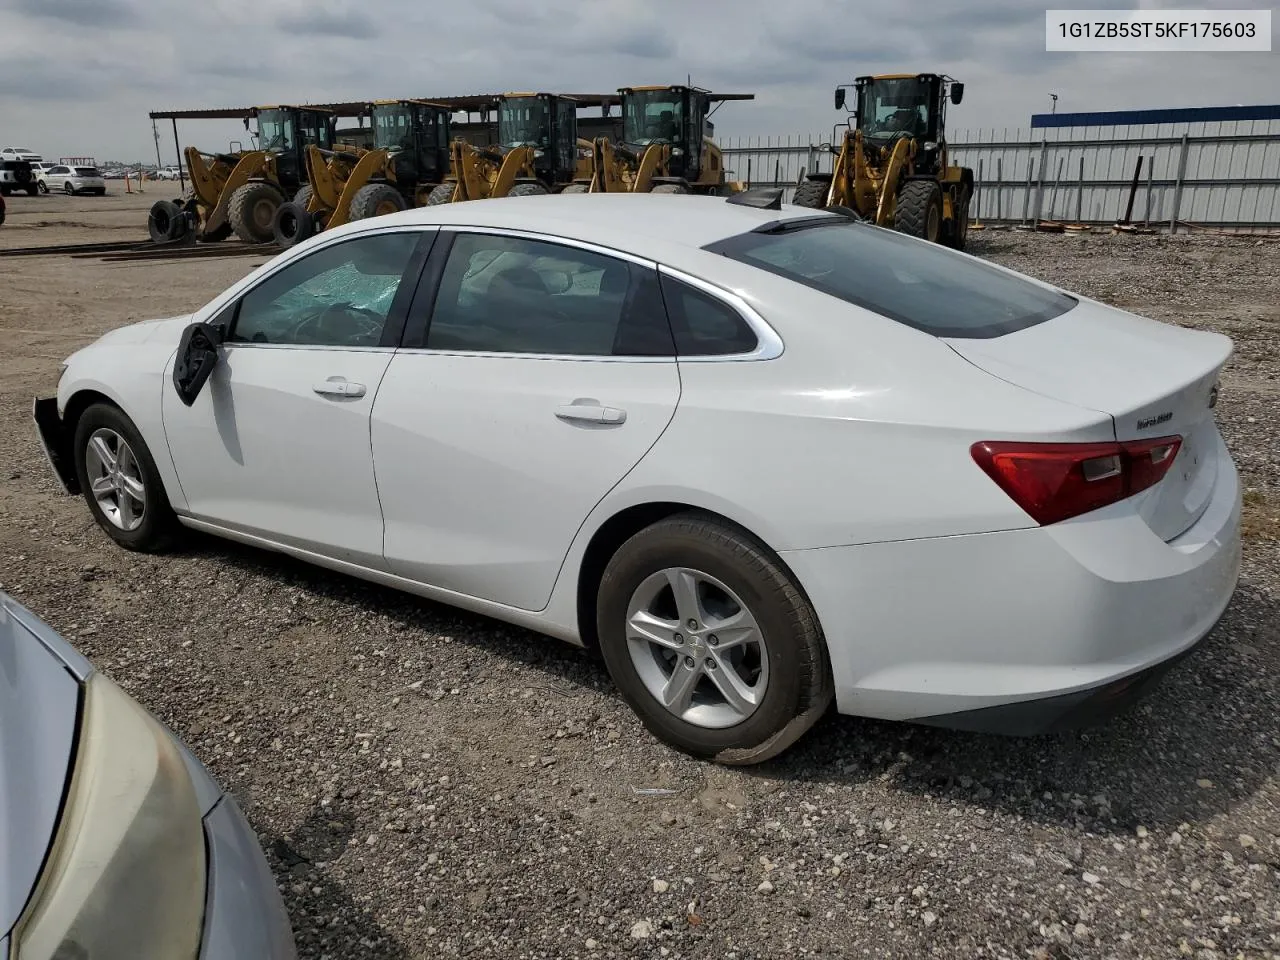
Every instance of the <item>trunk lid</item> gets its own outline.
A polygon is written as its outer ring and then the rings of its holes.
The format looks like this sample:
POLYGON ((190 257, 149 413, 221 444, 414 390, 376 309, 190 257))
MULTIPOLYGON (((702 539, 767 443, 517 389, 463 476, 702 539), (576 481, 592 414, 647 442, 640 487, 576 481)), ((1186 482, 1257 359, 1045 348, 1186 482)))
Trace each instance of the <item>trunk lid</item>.
POLYGON ((1162 481, 1135 498, 1139 512, 1159 537, 1171 541, 1195 522, 1208 504, 1217 477, 1219 436, 1213 413, 1219 375, 1233 348, 1230 339, 1220 334, 1184 329, 1082 299, 1078 306, 1057 317, 1015 333, 991 339, 947 339, 953 350, 986 372, 1033 392, 1111 416, 1117 441, 1179 436, 1183 439, 1177 457, 1162 481))

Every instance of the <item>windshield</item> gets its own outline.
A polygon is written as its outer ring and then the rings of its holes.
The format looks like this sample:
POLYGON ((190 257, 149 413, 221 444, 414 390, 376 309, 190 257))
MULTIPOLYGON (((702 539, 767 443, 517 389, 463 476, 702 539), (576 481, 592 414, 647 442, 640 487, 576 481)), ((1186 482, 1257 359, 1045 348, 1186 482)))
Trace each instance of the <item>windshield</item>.
POLYGON ((292 117, 286 112, 277 110, 266 110, 258 113, 258 125, 260 149, 266 151, 287 151, 293 148, 295 135, 292 117))
POLYGON ((812 225, 774 233, 748 233, 714 243, 705 248, 799 283, 938 337, 987 338, 1013 333, 1069 311, 1077 302, 1074 298, 982 262, 889 229, 823 215, 812 225))
POLYGON ((504 98, 499 106, 499 144, 504 147, 532 146, 546 149, 549 145, 550 119, 548 105, 543 99, 534 97, 504 98))
POLYGON ((374 148, 389 150, 411 149, 413 145, 412 114, 406 106, 376 106, 373 110, 374 148))
POLYGON ((914 137, 927 136, 929 129, 929 113, 933 84, 929 82, 921 82, 916 76, 907 78, 869 81, 858 92, 858 124, 867 136, 882 138, 889 138, 905 134, 914 137))
POLYGON ((640 145, 647 145, 655 142, 672 143, 678 142, 684 125, 684 114, 683 99, 679 92, 664 89, 653 91, 639 91, 624 95, 623 113, 624 129, 623 138, 625 142, 640 145))

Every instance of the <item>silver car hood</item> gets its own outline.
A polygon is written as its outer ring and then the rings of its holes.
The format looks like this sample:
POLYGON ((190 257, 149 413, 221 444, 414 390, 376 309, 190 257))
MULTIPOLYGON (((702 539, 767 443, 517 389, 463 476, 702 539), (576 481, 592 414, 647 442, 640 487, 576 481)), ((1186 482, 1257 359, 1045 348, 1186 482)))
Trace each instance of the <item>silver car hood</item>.
POLYGON ((92 666, 65 641, 7 595, 0 593, 0 939, 4 938, 18 920, 38 878, 57 823, 74 756, 81 682, 92 672, 92 666))

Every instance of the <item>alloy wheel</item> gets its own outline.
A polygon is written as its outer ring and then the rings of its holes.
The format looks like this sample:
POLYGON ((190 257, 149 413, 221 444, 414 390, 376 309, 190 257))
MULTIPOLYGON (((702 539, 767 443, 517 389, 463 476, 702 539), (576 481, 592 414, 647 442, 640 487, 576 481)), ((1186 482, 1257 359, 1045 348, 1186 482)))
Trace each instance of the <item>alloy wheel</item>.
POLYGON ((101 511, 114 526, 127 532, 137 529, 144 520, 146 508, 146 491, 136 456, 125 439, 114 430, 104 427, 94 431, 88 440, 85 457, 85 466, 92 494, 101 511))

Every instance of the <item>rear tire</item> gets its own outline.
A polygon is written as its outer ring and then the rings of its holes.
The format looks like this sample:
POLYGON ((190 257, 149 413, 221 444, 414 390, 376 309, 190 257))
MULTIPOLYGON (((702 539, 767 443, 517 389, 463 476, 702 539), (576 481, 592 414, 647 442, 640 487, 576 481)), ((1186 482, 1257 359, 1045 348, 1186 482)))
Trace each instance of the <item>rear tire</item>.
POLYGON ((271 183, 259 181, 243 184, 233 192, 228 202, 227 219, 233 231, 243 242, 256 244, 273 241, 272 226, 277 208, 285 201, 281 191, 271 183))
POLYGON ((408 205, 401 193, 392 185, 385 183, 372 183, 360 188, 351 200, 350 220, 358 220, 407 210, 408 205))
POLYGON ((281 205, 276 211, 273 223, 273 235, 275 243, 283 249, 288 249, 309 238, 317 231, 314 216, 295 200, 281 205))
POLYGON ((943 236, 942 203, 941 188, 936 180, 909 180, 903 184, 898 194, 894 218, 894 227, 898 231, 933 242, 940 242, 943 236))
POLYGON ((528 182, 514 185, 510 190, 508 194, 509 197, 523 197, 545 195, 549 192, 546 187, 539 183, 528 182))
POLYGON ((954 204, 955 218, 947 224, 946 235, 946 241, 947 245, 959 251, 963 251, 966 246, 970 215, 971 192, 969 185, 961 185, 957 191, 957 197, 954 204))
POLYGON ((181 207, 174 202, 161 200, 154 203, 150 209, 148 219, 148 234, 154 243, 165 243, 178 239, 185 231, 186 220, 181 207))
POLYGON ((446 182, 435 186, 430 192, 426 201, 427 206, 439 205, 452 202, 453 196, 456 188, 456 184, 452 182, 446 182))
POLYGON ((38 195, 40 191, 38 183, 33 183, 26 187, 26 191, 28 195, 33 197, 38 195))
POLYGON ((76 192, 72 185, 69 183, 64 183, 64 193, 68 196, 74 196, 76 192))
MULTIPOLYGON (((833 685, 825 641, 812 606, 773 552, 749 534, 720 520, 690 511, 662 520, 632 536, 610 559, 598 588, 597 627, 601 651, 616 686, 652 734, 669 745, 694 756, 734 765, 760 763, 786 750, 820 718, 833 700, 833 685), (669 709, 658 697, 682 668, 698 675, 687 698, 669 709), (650 624, 666 622, 672 645, 654 642, 628 625, 646 614, 650 624), (756 629, 750 633, 721 626, 724 638, 715 636, 715 624, 739 613, 756 629), (682 603, 667 583, 692 581, 695 604, 682 603), (723 692, 729 679, 739 681, 750 696, 733 703, 723 692)), ((661 632, 661 627, 644 631, 651 637, 661 632)))
POLYGON ((814 209, 821 209, 827 207, 827 198, 830 191, 830 181, 808 178, 796 185, 792 201, 793 205, 814 209))
POLYGON ((689 189, 682 184, 660 183, 652 187, 650 192, 656 194, 689 194, 689 189))
POLYGON ((75 428, 74 455, 76 474, 83 495, 95 520, 118 545, 130 550, 145 552, 159 552, 173 546, 181 529, 172 510, 152 455, 133 423, 119 408, 102 402, 91 406, 82 414, 75 428), (103 459, 96 453, 90 453, 90 444, 96 437, 103 440, 120 465, 120 471, 142 494, 141 500, 119 491, 108 491, 101 502, 93 490, 94 482, 110 479, 111 469, 103 469, 103 459), (128 504, 126 510, 111 510, 112 502, 119 502, 124 497, 128 504), (120 441, 127 445, 128 455, 122 462, 120 441))

